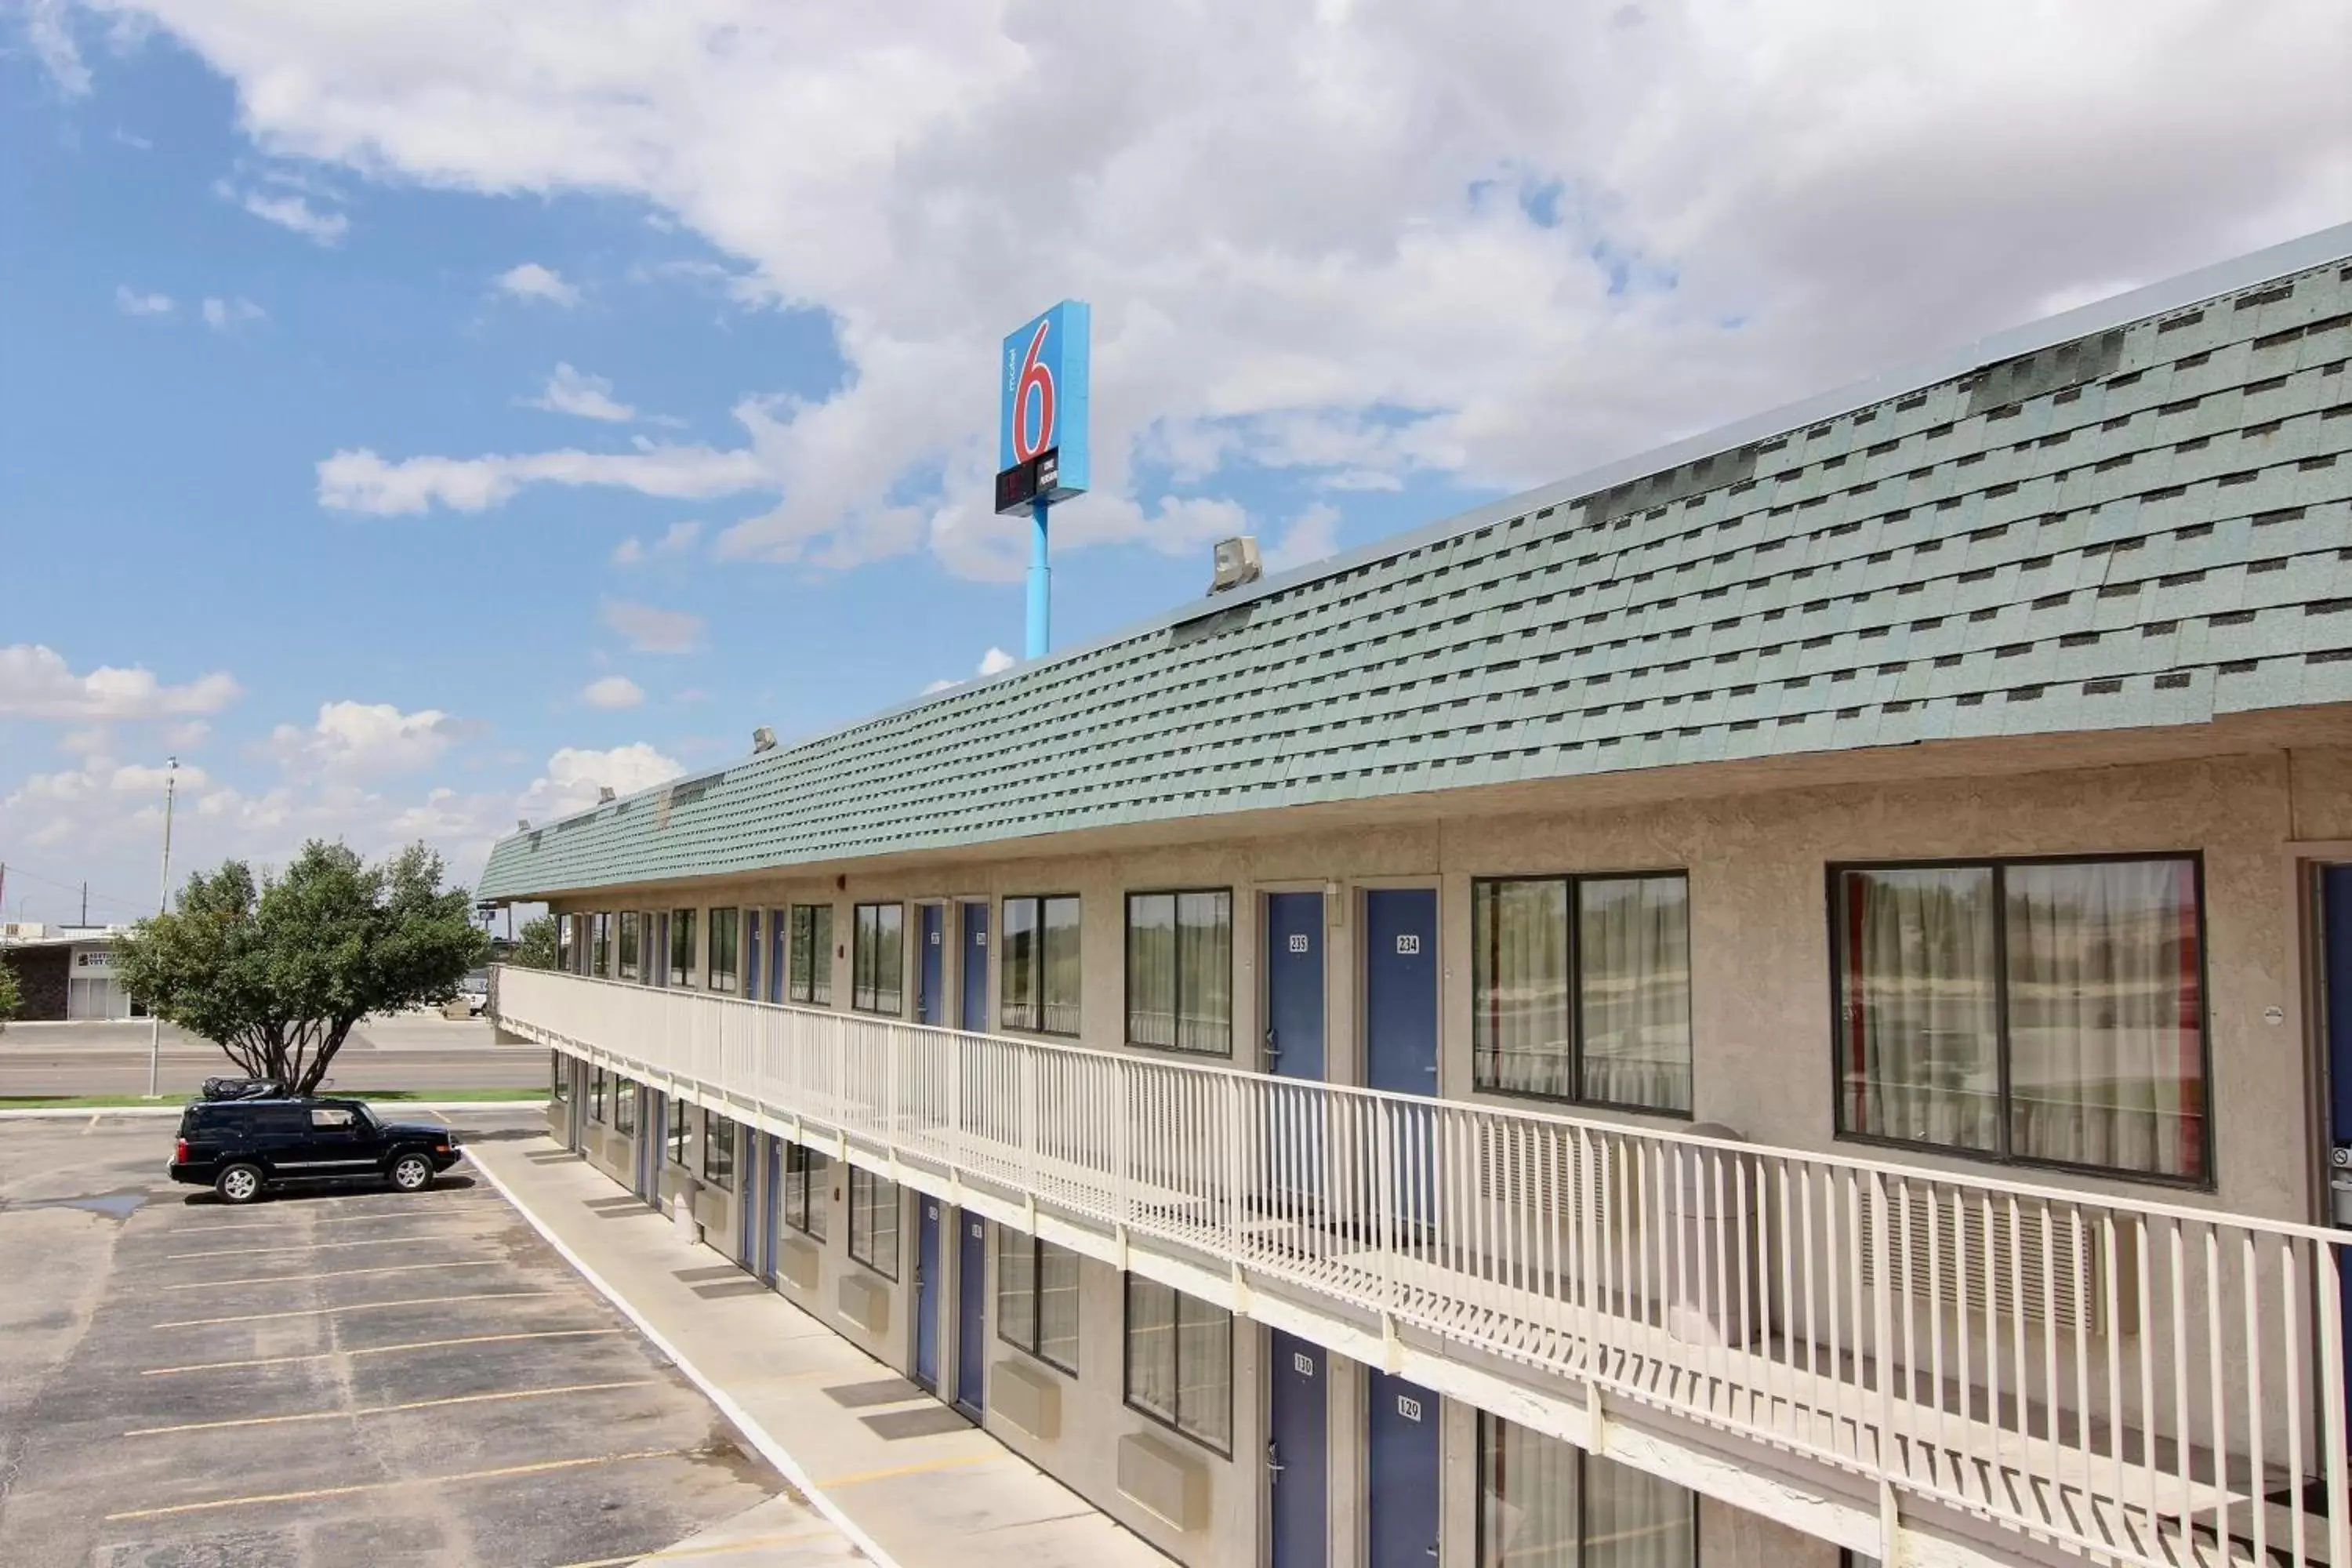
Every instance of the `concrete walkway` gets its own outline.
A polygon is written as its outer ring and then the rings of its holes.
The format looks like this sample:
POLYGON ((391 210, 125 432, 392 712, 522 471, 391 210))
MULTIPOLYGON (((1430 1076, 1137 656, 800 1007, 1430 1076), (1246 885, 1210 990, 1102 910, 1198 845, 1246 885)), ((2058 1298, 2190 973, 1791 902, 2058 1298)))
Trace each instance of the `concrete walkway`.
MULTIPOLYGON (((727 1261, 709 1247, 682 1242, 670 1221, 648 1210, 613 1216, 586 1205, 622 1194, 621 1187, 549 1141, 476 1142, 466 1148, 469 1162, 708 1394, 752 1445, 848 1537, 878 1563, 915 1568, 1165 1568, 1164 1556, 979 1429, 950 1418, 952 1413, 772 1290, 725 1289, 749 1275, 714 1273, 727 1261)), ((647 1562, 668 1562, 693 1547, 688 1541, 647 1562)))

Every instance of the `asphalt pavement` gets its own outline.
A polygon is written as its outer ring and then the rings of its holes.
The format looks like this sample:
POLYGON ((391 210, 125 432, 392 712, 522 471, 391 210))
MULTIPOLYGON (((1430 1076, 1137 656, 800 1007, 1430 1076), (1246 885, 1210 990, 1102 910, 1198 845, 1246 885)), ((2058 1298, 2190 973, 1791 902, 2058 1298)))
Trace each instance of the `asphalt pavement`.
MULTIPOLYGON (((549 1076, 548 1053, 540 1046, 498 1046, 487 1019, 447 1020, 436 1014, 414 1013, 367 1021, 355 1029, 335 1058, 331 1075, 336 1090, 499 1089, 544 1090, 549 1076)), ((143 1021, 10 1024, 0 1034, 0 1100, 34 1096, 143 1094, 147 1088, 151 1026, 143 1021)), ((162 1030, 161 1082, 166 1097, 195 1092, 205 1078, 238 1071, 218 1047, 165 1026, 162 1030)))
MULTIPOLYGON (((580 1568, 632 1563, 667 1547, 701 1563, 835 1563, 850 1560, 848 1544, 736 1440, 720 1415, 463 1163, 420 1195, 358 1186, 231 1207, 164 1177, 171 1132, 154 1122, 117 1118, 14 1123, 0 1129, 0 1255, 16 1261, 0 1295, 0 1563, 127 1568, 580 1568)), ((545 1146, 536 1114, 504 1110, 448 1116, 478 1146, 545 1146)))

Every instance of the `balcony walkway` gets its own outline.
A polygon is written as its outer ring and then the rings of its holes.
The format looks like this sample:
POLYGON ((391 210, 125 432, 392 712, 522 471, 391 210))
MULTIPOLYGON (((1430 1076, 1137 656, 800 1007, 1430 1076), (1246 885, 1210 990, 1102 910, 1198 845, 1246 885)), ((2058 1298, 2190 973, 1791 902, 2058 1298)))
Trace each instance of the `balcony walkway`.
MULTIPOLYGON (((525 1216, 708 1390, 765 1456, 883 1568, 1163 1568, 1169 1560, 981 1429, 946 1416, 944 1406, 772 1290, 714 1289, 751 1276, 730 1269, 714 1250, 681 1241, 673 1223, 646 1207, 608 1213, 624 1190, 581 1158, 536 1142, 469 1142, 467 1156, 525 1216)), ((798 1539, 788 1544, 813 1564, 849 1559, 798 1539)), ((758 1561, 803 1562, 774 1541, 758 1561)))
MULTIPOLYGON (((1445 1371, 1486 1358, 1522 1369, 1505 1412, 1589 1447, 1607 1438, 1591 1402, 1670 1431, 1762 1442, 1775 1457, 1892 1489, 1900 1510, 1945 1508, 2090 1560, 2153 1568, 2351 1563, 2344 1405, 2308 1392, 2342 1384, 2341 1242, 2333 1233, 2169 1205, 1488 1107, 1428 1100, 843 1015, 509 970, 500 976, 504 1026, 1136 1270, 1391 1370, 1445 1371)), ((2014 1555, 1913 1537, 1921 1562, 2005 1562, 2014 1555)), ((1674 1462, 1605 1451, 1707 1491, 1674 1462)), ((1874 1509, 1845 1543, 1883 1549, 1874 1509)))

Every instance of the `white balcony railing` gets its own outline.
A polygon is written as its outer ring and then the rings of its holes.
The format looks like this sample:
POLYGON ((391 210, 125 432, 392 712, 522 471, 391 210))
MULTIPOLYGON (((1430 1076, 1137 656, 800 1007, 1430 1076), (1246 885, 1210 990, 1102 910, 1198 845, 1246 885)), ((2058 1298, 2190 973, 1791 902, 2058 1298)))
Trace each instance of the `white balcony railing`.
POLYGON ((1528 1111, 1430 1100, 847 1015, 506 968, 498 977, 497 1011, 506 1027, 758 1115, 817 1123, 909 1170, 996 1185, 1139 1248, 1162 1245, 1328 1304, 1731 1431, 2122 1564, 2320 1563, 2350 1568, 2343 1232, 1858 1159, 1757 1147, 1528 1111))

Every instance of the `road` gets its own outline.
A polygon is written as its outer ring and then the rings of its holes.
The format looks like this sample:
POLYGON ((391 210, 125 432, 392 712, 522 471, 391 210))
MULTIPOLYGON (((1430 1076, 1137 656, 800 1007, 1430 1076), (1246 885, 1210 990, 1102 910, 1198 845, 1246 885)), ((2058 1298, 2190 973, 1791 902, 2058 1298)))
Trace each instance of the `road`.
MULTIPOLYGON (((43 1259, 0 1292, 0 1563, 123 1568, 554 1568, 620 1563, 761 1510, 787 1510, 768 1554, 727 1562, 843 1564, 847 1546, 780 1491, 781 1478, 739 1450, 718 1413, 463 1163, 427 1193, 401 1195, 373 1185, 282 1194, 242 1209, 163 1178, 171 1131, 149 1119, 14 1122, 0 1136, 0 1257, 43 1259)), ((462 1138, 545 1145, 543 1118, 527 1110, 451 1112, 462 1138)))
MULTIPOLYGON (((331 1077, 340 1090, 415 1089, 544 1089, 548 1080, 548 1053, 536 1046, 498 1046, 485 1019, 449 1021, 436 1015, 410 1014, 369 1021, 354 1031, 336 1058, 331 1077)), ((149 1026, 143 1022, 117 1023, 11 1024, 0 1035, 0 1100, 47 1095, 143 1094, 147 1087, 149 1026)), ((194 1093, 205 1078, 236 1071, 218 1047, 164 1026, 161 1085, 166 1097, 194 1093)))

